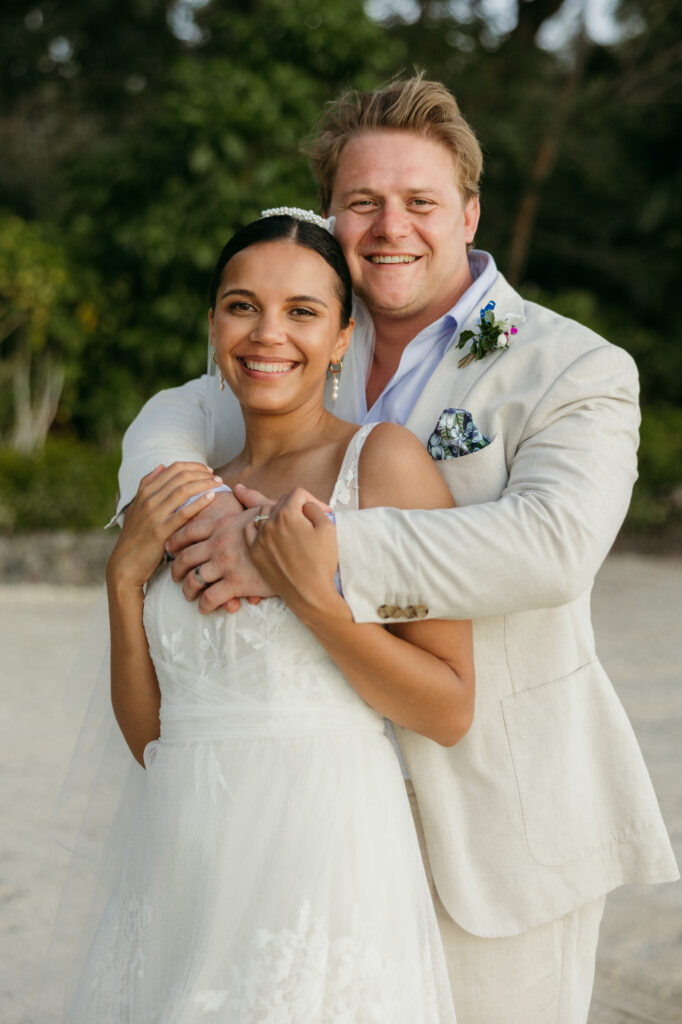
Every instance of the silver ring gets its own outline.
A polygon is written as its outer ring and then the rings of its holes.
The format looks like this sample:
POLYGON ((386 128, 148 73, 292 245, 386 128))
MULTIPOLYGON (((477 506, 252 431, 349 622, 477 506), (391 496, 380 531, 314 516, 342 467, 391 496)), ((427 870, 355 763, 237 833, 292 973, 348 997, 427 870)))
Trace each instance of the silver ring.
POLYGON ((271 517, 269 513, 263 513, 255 516, 253 520, 253 524, 257 525, 262 522, 267 520, 271 517))
POLYGON ((197 580, 203 588, 209 586, 208 582, 204 580, 201 574, 199 565, 194 570, 194 574, 197 580))

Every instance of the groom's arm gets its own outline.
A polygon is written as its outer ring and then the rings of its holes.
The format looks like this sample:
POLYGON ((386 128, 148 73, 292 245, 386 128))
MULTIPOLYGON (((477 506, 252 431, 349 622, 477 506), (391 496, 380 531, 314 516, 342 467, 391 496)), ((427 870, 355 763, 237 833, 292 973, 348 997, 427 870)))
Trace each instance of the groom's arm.
POLYGON ((210 454, 207 450, 207 413, 205 403, 206 377, 190 381, 179 387, 159 392, 146 403, 124 435, 122 446, 122 461, 119 473, 120 498, 117 511, 125 507, 136 494, 140 479, 159 464, 169 465, 175 461, 206 462, 210 454))
POLYGON ((427 606, 430 618, 468 618, 555 606, 571 601, 587 589, 612 544, 627 511, 636 470, 639 417, 637 371, 631 358, 619 348, 603 345, 583 355, 560 374, 529 415, 511 466, 508 484, 498 501, 443 511, 405 511, 383 508, 336 514, 340 568, 344 594, 357 621, 380 621, 379 607, 395 604, 398 594, 406 604, 427 606))
MULTIPOLYGON (((119 479, 120 497, 116 511, 122 511, 136 494, 141 478, 160 464, 169 465, 178 461, 209 463, 222 458, 231 445, 238 451, 237 440, 243 436, 243 422, 238 404, 229 391, 225 393, 221 436, 213 441, 208 437, 209 419, 206 400, 207 377, 203 376, 179 387, 159 392, 148 401, 125 433, 119 479), (224 450, 211 451, 211 443, 224 450)), ((239 606, 233 598, 272 596, 248 558, 242 536, 243 523, 235 508, 234 496, 219 495, 205 512, 191 519, 192 530, 183 529, 171 538, 167 546, 176 556, 173 568, 173 579, 184 582, 184 591, 189 600, 201 595, 202 611, 210 611, 222 605, 233 611, 239 606), (203 565, 207 579, 218 584, 201 594, 201 588, 191 570, 198 565, 203 565)))

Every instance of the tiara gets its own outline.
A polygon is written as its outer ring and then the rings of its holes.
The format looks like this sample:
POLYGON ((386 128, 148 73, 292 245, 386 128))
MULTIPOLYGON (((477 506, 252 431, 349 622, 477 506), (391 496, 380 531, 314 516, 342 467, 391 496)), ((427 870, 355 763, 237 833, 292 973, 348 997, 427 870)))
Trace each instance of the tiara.
POLYGON ((303 221, 314 224, 328 231, 333 234, 333 230, 336 218, 334 217, 325 218, 311 210, 307 210, 295 207, 276 207, 261 211, 261 218, 285 215, 303 221))

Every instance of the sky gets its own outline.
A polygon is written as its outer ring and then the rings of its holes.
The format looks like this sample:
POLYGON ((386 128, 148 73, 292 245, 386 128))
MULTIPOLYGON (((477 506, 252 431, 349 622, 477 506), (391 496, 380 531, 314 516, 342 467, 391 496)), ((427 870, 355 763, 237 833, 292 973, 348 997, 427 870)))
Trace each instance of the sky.
MULTIPOLYGON (((620 39, 621 31, 614 21, 611 13, 618 0, 565 0, 558 14, 543 26, 540 39, 541 44, 549 49, 558 49, 571 33, 571 28, 584 6, 588 33, 595 42, 606 46, 620 39)), ((495 31, 503 34, 514 27, 518 0, 482 0, 482 7, 495 31)), ((369 16, 379 20, 391 14, 398 14, 408 23, 418 16, 418 6, 415 0, 368 0, 365 5, 369 16)), ((470 5, 465 0, 451 0, 451 6, 455 15, 459 6, 465 14, 470 5)))
MULTIPOLYGON (((558 14, 543 25, 539 39, 540 45, 550 50, 558 50, 573 34, 572 30, 584 7, 588 34, 596 43, 609 46, 623 36, 623 29, 616 24, 611 13, 619 0, 565 0, 558 14)), ((193 11, 206 5, 210 0, 176 0, 171 10, 170 19, 173 30, 179 38, 196 45, 201 41, 201 33, 194 21, 193 11)), ((409 24, 419 17, 419 6, 416 0, 365 0, 365 8, 369 16, 378 21, 397 15, 409 24)), ((480 0, 482 8, 495 35, 504 35, 515 26, 518 0, 480 0)), ((470 9, 469 0, 449 0, 449 5, 455 16, 466 17, 470 9)))

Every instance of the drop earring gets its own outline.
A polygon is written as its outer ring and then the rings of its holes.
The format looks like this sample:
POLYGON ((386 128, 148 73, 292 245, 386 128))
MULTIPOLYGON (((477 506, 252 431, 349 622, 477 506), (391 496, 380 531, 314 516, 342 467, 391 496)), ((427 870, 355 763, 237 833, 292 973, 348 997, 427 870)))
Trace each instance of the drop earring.
POLYGON ((225 380, 220 369, 215 355, 215 351, 213 351, 211 356, 211 360, 218 369, 218 378, 217 376, 218 386, 219 390, 224 391, 225 387, 225 380))
POLYGON ((329 362, 328 372, 332 379, 331 393, 330 397, 332 403, 335 403, 338 397, 340 382, 340 377, 342 369, 342 361, 337 362, 339 363, 329 362))

